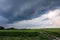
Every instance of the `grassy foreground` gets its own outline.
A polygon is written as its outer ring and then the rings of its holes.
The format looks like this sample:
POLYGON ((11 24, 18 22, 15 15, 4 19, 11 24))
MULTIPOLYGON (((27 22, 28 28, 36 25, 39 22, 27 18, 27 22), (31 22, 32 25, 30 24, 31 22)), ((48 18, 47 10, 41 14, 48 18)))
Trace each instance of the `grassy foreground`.
POLYGON ((51 29, 47 28, 49 29, 25 29, 21 30, 23 29, 17 30, 0 30, 0 40, 55 40, 53 39, 58 40, 60 39, 60 28, 49 28, 51 29))

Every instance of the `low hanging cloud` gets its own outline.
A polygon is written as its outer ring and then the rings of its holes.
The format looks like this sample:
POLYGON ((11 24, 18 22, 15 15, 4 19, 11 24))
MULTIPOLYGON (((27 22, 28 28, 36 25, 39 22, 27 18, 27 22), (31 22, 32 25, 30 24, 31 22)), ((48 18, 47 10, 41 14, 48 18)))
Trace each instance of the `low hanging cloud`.
POLYGON ((12 26, 16 28, 56 28, 60 28, 59 25, 60 27, 60 8, 57 8, 57 9, 50 11, 46 13, 40 17, 30 20, 26 20, 13 23, 14 24, 10 24, 7 26, 11 26, 12 28, 12 26), (17 26, 18 27, 16 27, 16 26, 17 26))
MULTIPOLYGON (((6 26, 4 25, 15 24, 17 23, 17 25, 14 26, 17 26, 18 24, 19 21, 20 25, 23 25, 28 26, 26 25, 30 26, 39 26, 43 25, 43 21, 41 21, 43 19, 47 20, 48 19, 51 19, 53 16, 47 13, 48 11, 50 14, 50 11, 56 10, 59 6, 60 8, 60 0, 0 0, 0 25, 4 26, 2 25, 6 26), (46 19, 45 18, 43 15, 49 15, 46 19), (24 22, 28 22, 28 24, 26 23, 24 22), (32 24, 29 22, 33 22, 32 24), (39 23, 37 22, 41 22, 42 23, 39 23), (51 17, 49 18, 48 18, 49 16, 51 17), (29 21, 29 20, 30 20, 31 21, 29 21), (36 22, 36 25, 35 23, 36 22), (25 24, 24 25, 24 23, 25 23, 25 24), (37 25, 37 24, 38 24, 39 25, 37 25), (34 21, 34 20, 35 20, 35 21, 34 21), (39 21, 39 20, 40 20, 40 21, 39 21)), ((58 23, 58 21, 55 21, 55 23, 58 23)), ((52 13, 54 15, 56 13, 52 13)), ((47 21, 51 21, 49 20, 47 21)), ((44 25, 46 25, 45 23, 44 25)), ((56 15, 57 15, 58 14, 56 14, 56 15)))

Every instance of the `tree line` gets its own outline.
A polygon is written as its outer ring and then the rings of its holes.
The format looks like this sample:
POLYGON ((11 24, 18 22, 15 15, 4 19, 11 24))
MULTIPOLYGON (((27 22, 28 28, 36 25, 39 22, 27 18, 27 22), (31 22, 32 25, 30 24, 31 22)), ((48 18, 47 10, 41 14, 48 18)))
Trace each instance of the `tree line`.
MULTIPOLYGON (((7 28, 2 27, 4 26, 0 26, 0 30, 17 30, 19 29, 13 27, 7 28)), ((21 30, 28 30, 26 28, 22 28, 21 30)))
MULTIPOLYGON (((3 27, 4 26, 0 26, 0 30, 4 30, 5 28, 3 27)), ((10 28, 6 28, 7 29, 10 29, 8 30, 12 29, 16 29, 12 27, 10 28)))

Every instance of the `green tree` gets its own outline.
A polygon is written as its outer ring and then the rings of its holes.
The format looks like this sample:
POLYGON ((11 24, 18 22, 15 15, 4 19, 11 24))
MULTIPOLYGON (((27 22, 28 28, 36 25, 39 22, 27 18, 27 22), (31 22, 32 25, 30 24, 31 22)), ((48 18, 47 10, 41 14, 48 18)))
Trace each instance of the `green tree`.
POLYGON ((4 29, 4 27, 0 26, 0 30, 4 29))
POLYGON ((7 28, 10 30, 14 30, 16 28, 10 27, 12 28, 7 28))

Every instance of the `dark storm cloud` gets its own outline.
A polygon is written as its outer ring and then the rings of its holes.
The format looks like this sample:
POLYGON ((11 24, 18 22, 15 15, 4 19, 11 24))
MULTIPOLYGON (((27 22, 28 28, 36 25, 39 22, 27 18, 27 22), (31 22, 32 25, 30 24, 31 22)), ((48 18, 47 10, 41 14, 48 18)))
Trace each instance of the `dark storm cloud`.
POLYGON ((55 9, 55 8, 60 6, 60 0, 0 0, 0 16, 2 16, 2 17, 0 17, 0 22, 2 23, 2 22, 5 23, 6 22, 6 23, 12 23, 16 21, 29 20, 37 17, 40 16, 46 13, 45 12, 47 12, 49 10, 55 9), (4 21, 3 19, 1 19, 3 17, 5 19, 9 21, 4 21), (3 21, 4 21, 4 22, 3 21))

